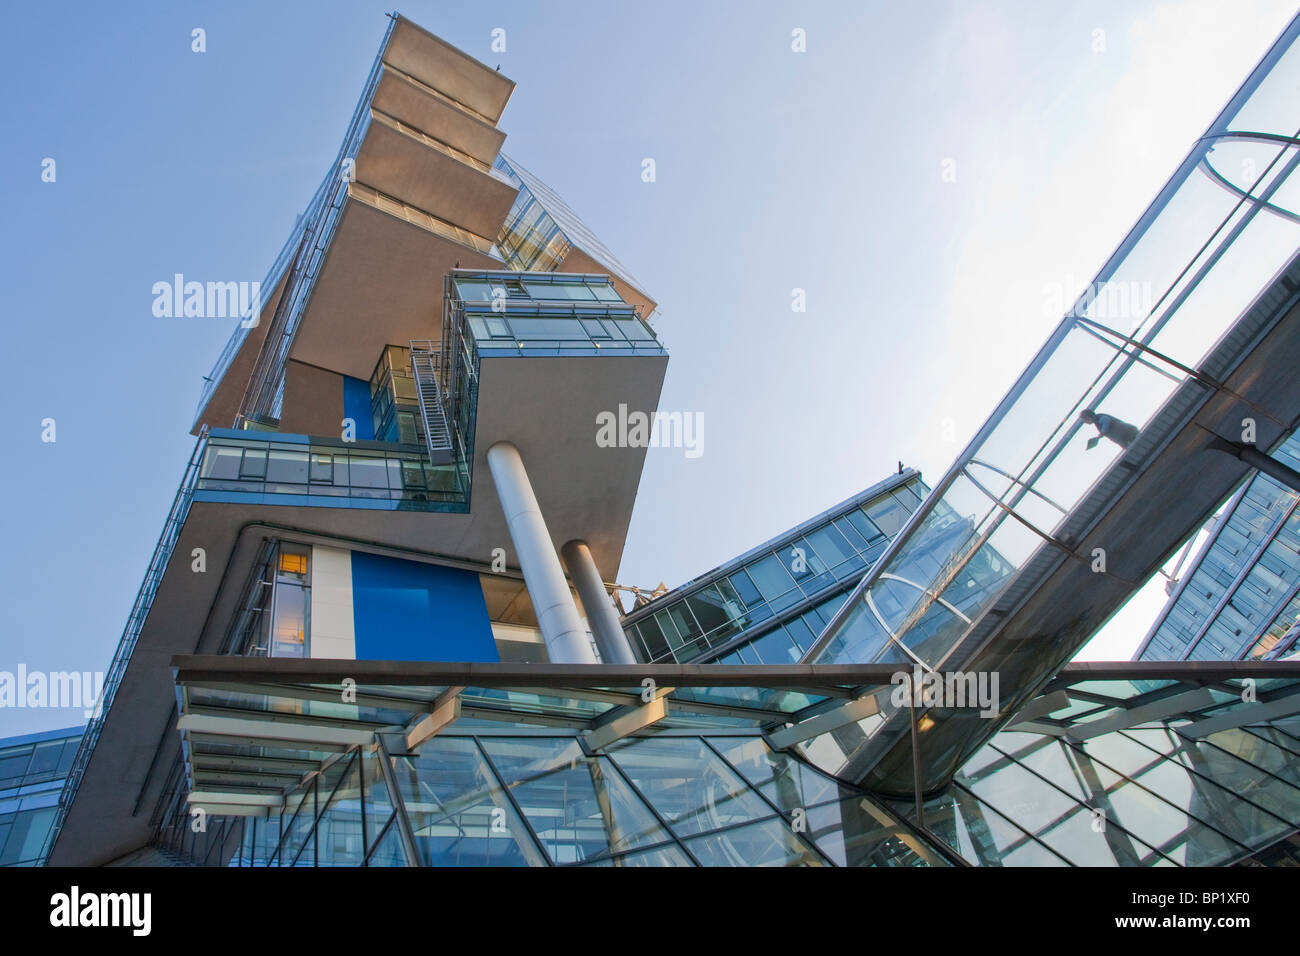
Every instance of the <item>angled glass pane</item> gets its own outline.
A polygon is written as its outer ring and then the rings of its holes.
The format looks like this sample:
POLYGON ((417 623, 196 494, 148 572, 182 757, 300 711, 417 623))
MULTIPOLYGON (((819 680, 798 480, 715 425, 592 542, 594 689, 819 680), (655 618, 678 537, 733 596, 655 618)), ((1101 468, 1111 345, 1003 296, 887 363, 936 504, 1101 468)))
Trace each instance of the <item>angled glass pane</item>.
POLYGON ((1237 728, 1212 733, 1205 740, 1209 743, 1225 750, 1261 769, 1277 776, 1296 786, 1300 786, 1300 760, 1265 736, 1237 728))
POLYGON ((634 867, 695 866, 683 851, 673 844, 647 850, 634 852, 615 857, 606 857, 581 865, 600 867, 634 867))
POLYGON ((795 583, 781 559, 773 554, 769 554, 747 567, 747 572, 764 599, 770 600, 783 594, 794 588, 795 583))
POLYGON ((942 858, 920 844, 918 839, 901 827, 886 823, 887 815, 870 807, 867 798, 859 796, 811 808, 804 812, 805 832, 801 830, 834 865, 860 867, 865 866, 904 867, 942 864, 942 858))
POLYGON ((352 757, 338 761, 322 773, 320 802, 323 809, 317 831, 316 851, 318 866, 361 866, 365 856, 360 802, 361 768, 359 759, 352 757))
POLYGON ((746 780, 783 811, 788 812, 835 800, 852 792, 850 788, 842 786, 836 781, 786 753, 772 750, 761 738, 755 737, 709 738, 709 741, 746 780))
POLYGON ((363 750, 364 798, 364 811, 366 815, 367 837, 371 849, 380 838, 380 830, 384 823, 393 812, 392 800, 388 792, 388 787, 380 761, 386 759, 381 749, 363 750))
POLYGON ((771 866, 791 867, 796 866, 825 866, 827 861, 806 841, 797 835, 778 819, 773 817, 763 821, 714 833, 686 841, 686 846, 702 866, 727 866, 748 867, 771 866))
POLYGON ((1128 831, 1139 835, 1179 865, 1188 866, 1221 866, 1245 856, 1248 849, 1195 819, 1178 807, 1121 776, 1099 762, 1094 762, 1098 778, 1107 792, 1112 816, 1128 831))
POLYGON ((1123 732, 1140 742, 1170 757, 1189 769, 1300 828, 1300 790, 1285 781, 1265 772, 1255 765, 1221 749, 1209 742, 1183 738, 1168 728, 1138 729, 1123 732))
POLYGON ((960 786, 953 786, 945 793, 928 802, 925 808, 926 828, 946 841, 951 848, 972 864, 983 866, 1068 866, 1067 861, 1030 837, 1025 831, 960 786))
POLYGON ((317 781, 320 818, 316 834, 316 861, 318 866, 360 866, 364 857, 361 836, 361 821, 355 801, 360 785, 360 771, 355 755, 350 755, 333 763, 322 771, 317 781))
POLYGON ((691 835, 759 818, 771 813, 770 808, 744 781, 698 739, 661 737, 631 741, 611 750, 611 756, 644 798, 648 800, 678 835, 691 835))
POLYGON ((413 865, 407 859, 401 838, 399 825, 394 813, 389 816, 387 820, 380 819, 376 828, 378 832, 375 843, 367 862, 368 867, 403 867, 413 865))
POLYGON ((1122 733, 1110 733, 1085 742, 1082 748, 1097 760, 1135 780, 1170 803, 1242 844, 1253 847, 1262 846, 1292 829, 1282 820, 1210 780, 1195 774, 1175 759, 1167 759, 1122 733))
POLYGON ((551 859, 557 863, 579 862, 602 854, 617 853, 643 845, 668 841, 671 836, 657 823, 651 811, 610 764, 607 758, 586 756, 576 740, 563 738, 484 738, 480 741, 551 859))
POLYGON ((434 737, 419 746, 418 756, 395 758, 394 771, 411 824, 423 866, 514 866, 545 865, 546 861, 473 741, 466 738, 434 737))
POLYGON ((275 862, 277 866, 293 866, 301 851, 305 853, 309 862, 314 853, 307 842, 313 834, 315 819, 315 802, 313 796, 313 786, 311 784, 295 791, 286 797, 284 817, 286 822, 284 837, 275 862))

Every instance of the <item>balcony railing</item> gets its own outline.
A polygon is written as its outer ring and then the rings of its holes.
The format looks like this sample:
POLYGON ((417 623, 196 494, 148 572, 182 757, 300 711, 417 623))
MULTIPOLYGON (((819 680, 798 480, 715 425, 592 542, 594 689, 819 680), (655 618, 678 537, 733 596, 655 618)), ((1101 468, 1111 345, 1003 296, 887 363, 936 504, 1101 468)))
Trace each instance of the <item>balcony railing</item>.
POLYGON ((219 429, 213 431, 201 461, 195 492, 200 501, 237 501, 245 496, 277 496, 276 503, 405 511, 465 511, 469 497, 462 472, 456 464, 431 464, 423 448, 368 441, 350 442, 301 434, 255 433, 219 429))
POLYGON ((468 493, 463 473, 457 464, 433 465, 422 448, 365 441, 354 442, 310 436, 214 430, 203 454, 195 489, 199 500, 242 500, 247 496, 277 496, 273 503, 349 508, 459 512, 467 511, 468 493))

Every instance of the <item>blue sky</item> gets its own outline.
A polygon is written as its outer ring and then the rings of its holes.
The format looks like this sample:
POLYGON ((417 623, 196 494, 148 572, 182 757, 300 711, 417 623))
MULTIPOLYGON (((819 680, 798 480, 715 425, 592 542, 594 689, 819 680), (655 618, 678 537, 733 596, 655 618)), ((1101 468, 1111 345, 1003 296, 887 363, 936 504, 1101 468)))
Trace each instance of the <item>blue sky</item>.
MULTIPOLYGON (((1294 4, 1267 0, 961 3, 569 3, 404 3, 401 12, 519 83, 502 120, 507 150, 560 193, 661 302, 657 328, 673 354, 660 407, 704 414, 704 455, 651 450, 619 578, 626 583, 676 585, 891 473, 900 459, 936 480, 1061 316, 1044 309, 1045 289, 1063 285, 1073 298, 1290 17, 1294 4), (792 289, 806 290, 807 312, 791 312, 792 289), (807 52, 791 51, 792 29, 806 30, 807 52), (643 158, 656 160, 657 182, 641 181, 643 158), (495 27, 506 30, 506 52, 489 49, 495 27)), ((106 670, 194 439, 187 436, 201 382, 230 332, 223 320, 154 318, 151 285, 178 272, 205 278, 260 280, 334 154, 386 25, 384 4, 349 2, 13 5, 0 38, 5 148, 0 154, 0 253, 9 308, 0 360, 9 413, 1 418, 6 629, 0 643, 0 670, 106 670), (57 442, 40 441, 43 418, 56 419, 57 442), (193 28, 206 30, 206 53, 191 52, 193 28), (56 182, 41 182, 44 158, 56 160, 56 182)), ((1160 601, 1148 593, 1092 650, 1091 657, 1128 657, 1160 601)), ((78 723, 78 712, 0 711, 0 736, 78 723)))

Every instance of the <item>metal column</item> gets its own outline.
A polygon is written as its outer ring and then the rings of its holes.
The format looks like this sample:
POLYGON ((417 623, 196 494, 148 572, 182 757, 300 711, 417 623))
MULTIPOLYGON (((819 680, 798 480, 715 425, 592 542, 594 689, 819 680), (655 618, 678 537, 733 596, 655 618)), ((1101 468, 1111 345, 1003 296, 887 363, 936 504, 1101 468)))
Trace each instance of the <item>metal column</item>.
POLYGON ((583 605, 603 663, 610 664, 638 664, 623 628, 587 544, 575 538, 562 546, 561 553, 583 605))
POLYGON ((596 663, 595 654, 578 614, 563 571, 517 448, 509 442, 499 442, 487 449, 487 461, 503 510, 551 663, 596 663))

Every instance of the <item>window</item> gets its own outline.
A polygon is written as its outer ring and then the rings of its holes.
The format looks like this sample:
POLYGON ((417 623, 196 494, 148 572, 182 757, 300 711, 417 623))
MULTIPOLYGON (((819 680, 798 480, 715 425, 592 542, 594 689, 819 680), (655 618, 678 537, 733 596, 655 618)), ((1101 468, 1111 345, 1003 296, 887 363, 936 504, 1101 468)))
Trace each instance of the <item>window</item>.
POLYGON ((270 631, 270 657, 304 658, 309 656, 309 636, 310 618, 309 551, 306 546, 282 544, 276 564, 270 631))
POLYGON ((278 570, 281 574, 305 576, 307 572, 307 557, 305 553, 295 553, 284 549, 280 554, 278 570))
POLYGON ((783 594, 794 587, 794 582, 780 560, 774 555, 770 554, 746 568, 749 575, 764 598, 769 600, 783 594))

